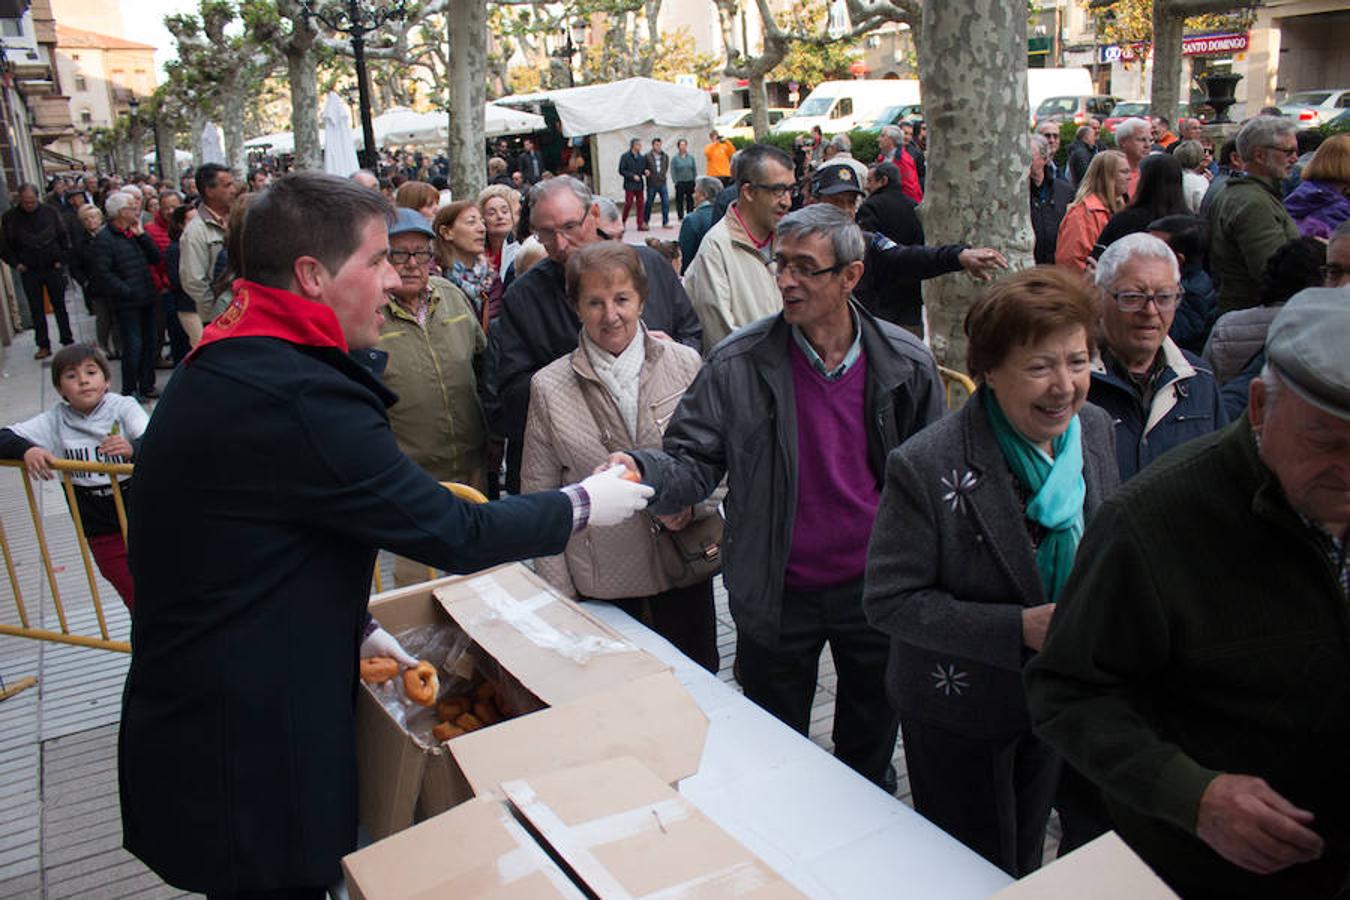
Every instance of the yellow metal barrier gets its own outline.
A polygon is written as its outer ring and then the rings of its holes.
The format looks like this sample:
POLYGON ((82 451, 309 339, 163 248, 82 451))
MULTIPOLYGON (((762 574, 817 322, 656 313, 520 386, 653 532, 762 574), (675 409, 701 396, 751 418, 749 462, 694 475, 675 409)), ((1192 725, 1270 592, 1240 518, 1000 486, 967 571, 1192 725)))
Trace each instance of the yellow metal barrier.
POLYGON ((939 366, 939 373, 944 385, 946 405, 951 412, 960 408, 978 388, 976 384, 968 375, 953 369, 939 366))
MULTIPOLYGON (((133 465, 59 460, 53 462, 50 467, 59 473, 65 492, 99 628, 99 637, 77 634, 70 632, 65 606, 56 577, 57 567, 53 562, 31 477, 21 460, 0 460, 0 466, 17 469, 22 480, 39 550, 59 625, 59 631, 31 626, 18 575, 16 564, 2 520, 0 520, 0 545, 19 620, 19 626, 0 623, 0 635, 8 635, 130 653, 130 642, 111 639, 95 574, 95 566, 75 499, 73 477, 74 473, 93 473, 119 476, 133 474, 133 465)), ((473 486, 455 482, 442 482, 442 486, 466 502, 487 503, 487 497, 473 486)), ((125 541, 127 531, 125 502, 118 478, 110 479, 119 525, 125 541)), ((378 593, 383 590, 381 573, 377 564, 373 576, 373 590, 378 593)), ((441 577, 434 568, 427 566, 427 580, 441 577)))
MULTIPOLYGON (((75 473, 94 473, 112 476, 131 475, 133 465, 57 460, 50 465, 61 477, 99 627, 99 637, 71 633, 66 613, 31 477, 20 460, 0 460, 0 466, 18 469, 20 473, 47 581, 60 627, 60 631, 31 627, 7 534, 0 521, 0 544, 19 619, 19 626, 0 623, 0 634, 64 643, 130 653, 130 642, 111 639, 95 574, 94 563, 75 500, 73 477, 75 473)), ((127 530, 125 503, 118 477, 110 477, 113 499, 124 540, 127 530)))

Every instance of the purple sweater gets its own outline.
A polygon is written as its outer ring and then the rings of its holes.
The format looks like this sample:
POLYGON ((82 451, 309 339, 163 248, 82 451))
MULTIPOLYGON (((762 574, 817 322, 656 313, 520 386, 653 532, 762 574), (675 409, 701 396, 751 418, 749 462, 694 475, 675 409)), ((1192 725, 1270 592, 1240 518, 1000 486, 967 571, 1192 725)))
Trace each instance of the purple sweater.
POLYGON ((844 584, 864 575, 867 549, 880 495, 869 463, 865 408, 866 360, 863 356, 837 381, 829 381, 813 368, 794 340, 790 344, 797 422, 798 448, 798 487, 793 536, 785 576, 785 587, 790 590, 819 590, 844 584))
POLYGON ((1333 183, 1314 181, 1303 181, 1284 200, 1285 207, 1298 228, 1301 236, 1308 237, 1328 238, 1338 225, 1350 218, 1350 200, 1333 183))

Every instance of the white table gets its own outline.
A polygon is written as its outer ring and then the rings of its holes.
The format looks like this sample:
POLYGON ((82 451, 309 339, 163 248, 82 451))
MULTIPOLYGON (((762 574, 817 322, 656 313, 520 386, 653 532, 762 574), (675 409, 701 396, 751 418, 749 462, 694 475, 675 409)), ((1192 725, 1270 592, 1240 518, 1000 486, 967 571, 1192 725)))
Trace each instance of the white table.
POLYGON ((1010 877, 937 828, 900 801, 882 791, 803 736, 790 729, 680 653, 676 648, 611 604, 593 603, 586 610, 670 666, 711 722, 699 772, 678 784, 681 793, 810 897, 851 899, 912 897, 928 900, 985 898, 1012 883, 1010 877))

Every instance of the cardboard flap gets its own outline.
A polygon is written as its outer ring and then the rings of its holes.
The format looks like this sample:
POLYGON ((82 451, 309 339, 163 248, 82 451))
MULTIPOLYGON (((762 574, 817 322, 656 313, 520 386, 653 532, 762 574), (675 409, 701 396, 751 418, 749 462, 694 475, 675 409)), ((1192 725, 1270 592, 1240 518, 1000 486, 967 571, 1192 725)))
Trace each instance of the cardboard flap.
POLYGON ((640 897, 659 893, 665 896, 804 897, 763 862, 632 757, 627 757, 555 771, 505 783, 502 787, 510 801, 541 838, 587 888, 601 898, 640 897))
POLYGON ((554 592, 545 582, 517 562, 474 575, 437 589, 434 595, 448 615, 481 647, 514 675, 531 693, 552 707, 618 684, 665 670, 669 668, 584 612, 579 606, 554 592))
POLYGON ((414 809, 423 778, 426 759, 425 754, 416 743, 408 739, 402 728, 382 707, 379 700, 364 686, 357 693, 356 728, 356 749, 359 772, 381 772, 381 778, 358 778, 358 806, 360 820, 377 840, 405 827, 413 821, 414 809))
POLYGON ((526 900, 532 898, 580 898, 584 896, 498 801, 476 798, 401 833, 345 856, 342 862, 352 900, 430 900, 447 897, 492 898, 496 900, 526 900))
POLYGON ((671 784, 698 771, 709 721, 672 673, 667 671, 629 682, 561 706, 550 708, 455 738, 447 745, 476 795, 496 790, 501 782, 586 763, 622 756, 635 757, 664 783, 671 784))
POLYGON ((1178 900, 1178 896, 1112 831, 1092 841, 997 893, 989 900, 1078 900, 1087 896, 1097 900, 1178 900))

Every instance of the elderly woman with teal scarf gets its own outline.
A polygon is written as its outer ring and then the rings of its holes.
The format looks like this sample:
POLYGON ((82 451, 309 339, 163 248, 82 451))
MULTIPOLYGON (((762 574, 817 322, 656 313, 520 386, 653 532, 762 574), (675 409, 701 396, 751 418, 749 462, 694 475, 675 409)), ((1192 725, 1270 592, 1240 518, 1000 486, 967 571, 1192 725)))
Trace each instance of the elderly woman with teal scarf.
POLYGON ((1085 406, 1098 312, 1093 291, 1080 278, 1051 267, 1037 267, 1000 280, 973 306, 965 322, 969 366, 980 387, 962 409, 925 429, 892 452, 869 550, 864 601, 868 621, 892 637, 887 689, 900 717, 910 787, 917 811, 1016 878, 1039 867, 1049 811, 1059 805, 1068 845, 1080 843, 1102 829, 1084 782, 1057 800, 1061 762, 1031 731, 1021 676, 1024 663, 1040 649, 1087 520, 1118 483, 1112 422, 1099 408, 1085 406))

